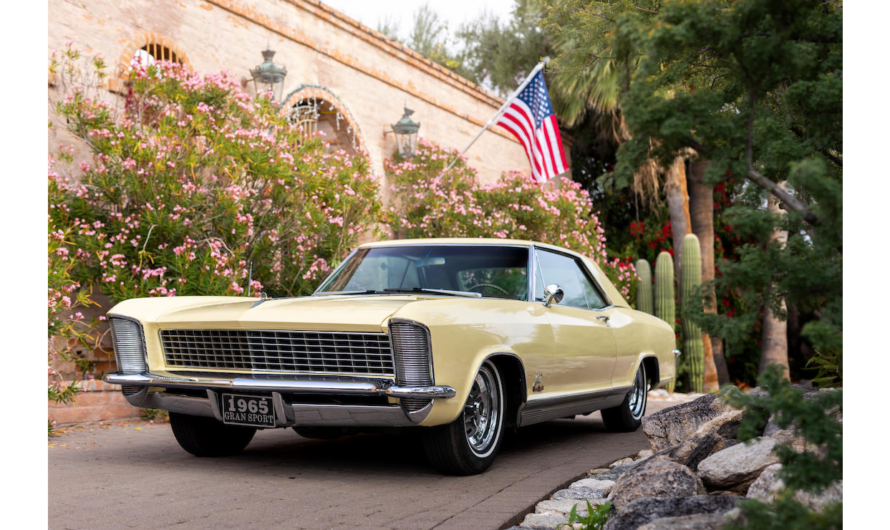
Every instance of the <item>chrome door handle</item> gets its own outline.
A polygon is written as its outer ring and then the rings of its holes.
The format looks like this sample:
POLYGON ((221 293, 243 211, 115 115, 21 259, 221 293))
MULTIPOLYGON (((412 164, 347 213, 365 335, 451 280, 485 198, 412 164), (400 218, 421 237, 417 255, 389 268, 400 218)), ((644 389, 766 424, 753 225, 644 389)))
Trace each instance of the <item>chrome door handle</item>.
POLYGON ((610 318, 609 316, 605 315, 600 315, 595 317, 597 318, 597 319, 602 321, 607 325, 609 324, 610 318))

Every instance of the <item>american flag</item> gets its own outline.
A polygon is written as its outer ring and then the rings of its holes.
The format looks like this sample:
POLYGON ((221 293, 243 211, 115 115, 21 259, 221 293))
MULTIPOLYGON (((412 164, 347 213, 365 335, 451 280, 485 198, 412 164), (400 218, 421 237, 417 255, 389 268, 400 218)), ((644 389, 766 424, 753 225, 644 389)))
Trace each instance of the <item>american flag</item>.
POLYGON ((542 72, 538 71, 526 86, 507 104, 504 112, 495 123, 512 133, 524 147, 530 163, 533 177, 538 182, 545 182, 567 170, 567 165, 557 121, 552 108, 542 72))

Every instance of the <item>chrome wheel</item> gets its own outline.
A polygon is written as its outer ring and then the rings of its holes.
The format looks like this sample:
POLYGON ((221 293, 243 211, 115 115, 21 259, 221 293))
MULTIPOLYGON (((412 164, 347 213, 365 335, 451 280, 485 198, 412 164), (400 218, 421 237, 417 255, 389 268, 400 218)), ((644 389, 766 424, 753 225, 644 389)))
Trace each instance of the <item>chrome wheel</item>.
POLYGON ((634 380, 633 387, 629 396, 628 406, 631 416, 637 420, 641 419, 645 412, 647 399, 647 380, 645 370, 645 366, 641 364, 634 380))
POLYGON ((466 438, 471 450, 478 456, 486 457, 496 444, 500 429, 501 411, 502 407, 500 379, 494 367, 487 363, 479 369, 465 405, 463 415, 466 438))

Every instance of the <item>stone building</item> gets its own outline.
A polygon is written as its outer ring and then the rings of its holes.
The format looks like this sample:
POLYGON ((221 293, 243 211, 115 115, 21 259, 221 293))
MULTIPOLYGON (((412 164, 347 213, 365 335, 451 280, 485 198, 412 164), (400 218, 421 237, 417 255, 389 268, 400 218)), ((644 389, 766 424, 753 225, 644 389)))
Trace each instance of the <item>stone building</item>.
MULTIPOLYGON (((148 60, 175 60, 198 72, 217 72, 225 70, 240 78, 247 91, 254 91, 250 70, 264 60, 260 52, 270 46, 275 52, 274 61, 287 69, 283 93, 284 109, 298 119, 309 120, 340 148, 367 150, 375 173, 383 174, 383 161, 397 149, 391 129, 407 106, 415 111, 413 118, 421 124, 420 136, 448 147, 462 149, 503 103, 502 99, 398 43, 316 0, 49 0, 49 50, 60 49, 69 38, 89 55, 100 54, 113 72, 124 74, 136 55, 148 60)), ((513 169, 528 170, 528 163, 521 145, 507 131, 495 127, 480 138, 469 152, 469 163, 478 169, 482 182, 495 181, 503 171, 513 169)), ((107 87, 117 92, 123 85, 113 76, 107 87)))

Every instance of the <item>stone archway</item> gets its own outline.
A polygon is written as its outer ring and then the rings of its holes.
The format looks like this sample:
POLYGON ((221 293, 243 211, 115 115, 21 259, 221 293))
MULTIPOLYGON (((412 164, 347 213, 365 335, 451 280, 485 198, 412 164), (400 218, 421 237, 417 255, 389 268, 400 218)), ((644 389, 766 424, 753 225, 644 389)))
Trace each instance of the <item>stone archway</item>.
POLYGON ((357 123, 347 107, 328 89, 320 86, 312 85, 303 85, 285 96, 281 112, 288 115, 294 125, 300 125, 307 135, 313 134, 317 131, 324 133, 325 141, 329 142, 334 150, 342 149, 348 153, 367 152, 363 135, 357 123))

